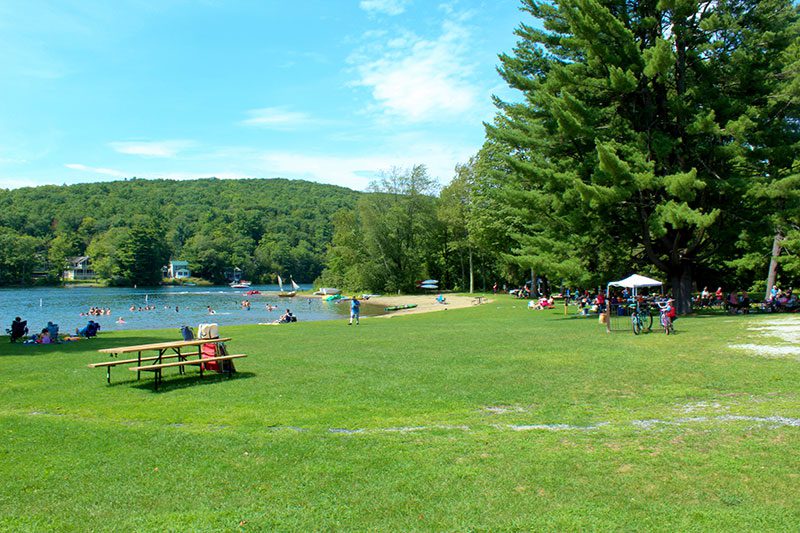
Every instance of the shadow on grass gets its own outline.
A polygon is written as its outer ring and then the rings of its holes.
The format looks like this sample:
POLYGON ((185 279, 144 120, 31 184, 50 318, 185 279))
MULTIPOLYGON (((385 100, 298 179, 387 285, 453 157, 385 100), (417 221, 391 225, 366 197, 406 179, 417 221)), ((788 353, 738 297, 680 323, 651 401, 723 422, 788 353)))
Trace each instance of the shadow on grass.
POLYGON ((171 392, 191 387, 217 384, 223 382, 254 378, 258 374, 251 372, 237 372, 232 375, 205 372, 202 377, 197 373, 181 375, 177 374, 165 376, 156 392, 153 378, 144 377, 142 380, 130 380, 111 384, 111 386, 128 385, 141 390, 147 390, 158 394, 171 392))
POLYGON ((571 313, 568 315, 559 314, 558 316, 554 316, 546 317, 551 320, 558 321, 573 320, 588 321, 594 320, 596 323, 598 320, 598 314, 583 315, 571 313))
MULTIPOLYGON (((19 341, 12 344, 7 336, 0 337, 0 356, 30 356, 60 354, 70 354, 78 352, 95 352, 101 349, 123 346, 138 345, 175 340, 183 340, 179 337, 175 339, 167 336, 145 335, 134 335, 106 337, 97 337, 75 341, 68 341, 50 344, 25 344, 19 341)), ((105 353, 102 357, 109 357, 105 353)))

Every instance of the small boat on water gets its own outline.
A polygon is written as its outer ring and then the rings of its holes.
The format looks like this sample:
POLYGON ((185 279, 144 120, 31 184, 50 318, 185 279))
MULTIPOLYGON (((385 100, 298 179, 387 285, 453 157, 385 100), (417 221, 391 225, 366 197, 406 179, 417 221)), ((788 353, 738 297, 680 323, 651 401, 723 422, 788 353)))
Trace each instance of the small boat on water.
POLYGON ((291 285, 293 290, 289 291, 285 291, 283 287, 283 283, 281 278, 282 277, 278 276, 278 282, 280 290, 278 294, 279 297, 292 297, 296 296, 296 292, 299 287, 293 280, 290 276, 291 285))
POLYGON ((245 295, 251 296, 249 295, 258 295, 262 293, 258 290, 250 290, 245 293, 245 295))
POLYGON ((239 280, 241 281, 235 281, 229 284, 230 288, 241 289, 249 289, 252 283, 248 281, 244 280, 239 280))

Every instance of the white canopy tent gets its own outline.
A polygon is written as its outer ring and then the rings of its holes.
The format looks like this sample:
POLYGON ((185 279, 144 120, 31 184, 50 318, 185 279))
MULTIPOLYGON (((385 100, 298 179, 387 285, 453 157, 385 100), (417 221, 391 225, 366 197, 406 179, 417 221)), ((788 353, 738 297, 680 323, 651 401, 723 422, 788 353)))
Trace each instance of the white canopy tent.
POLYGON ((636 274, 634 274, 624 279, 608 283, 606 295, 609 294, 611 286, 617 286, 632 289, 632 296, 637 296, 637 289, 643 287, 650 287, 663 286, 663 282, 636 274))

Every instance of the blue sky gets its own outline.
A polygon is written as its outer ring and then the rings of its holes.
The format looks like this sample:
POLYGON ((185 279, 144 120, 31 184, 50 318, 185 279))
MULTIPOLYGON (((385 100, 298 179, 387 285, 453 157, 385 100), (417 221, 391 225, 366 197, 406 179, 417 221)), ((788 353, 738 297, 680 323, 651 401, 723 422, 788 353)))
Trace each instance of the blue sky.
POLYGON ((0 188, 110 180, 132 177, 181 179, 205 177, 299 178, 363 190, 380 171, 423 163, 443 185, 452 178, 455 164, 464 162, 480 148, 484 135, 482 123, 494 115, 490 95, 512 96, 495 71, 498 53, 511 51, 516 39, 512 32, 524 18, 517 0, 456 0, 445 2, 425 0, 308 0, 297 2, 270 0, 117 0, 111 1, 29 0, 0 4, 0 188))

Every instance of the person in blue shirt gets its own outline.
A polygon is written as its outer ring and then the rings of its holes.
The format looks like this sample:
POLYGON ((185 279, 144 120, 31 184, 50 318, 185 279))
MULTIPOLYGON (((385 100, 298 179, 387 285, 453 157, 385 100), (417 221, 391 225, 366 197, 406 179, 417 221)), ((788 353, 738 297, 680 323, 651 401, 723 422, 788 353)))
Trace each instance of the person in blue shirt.
POLYGON ((86 326, 77 330, 76 329, 76 333, 81 336, 88 338, 95 337, 97 333, 100 328, 100 324, 90 320, 89 321, 86 326))
POLYGON ((350 316, 350 320, 348 325, 352 325, 354 318, 357 326, 359 324, 360 310, 360 303, 358 299, 354 296, 351 300, 351 304, 350 309, 351 311, 350 316))
POLYGON ((52 342, 57 342, 58 340, 59 328, 58 324, 54 324, 52 321, 48 321, 46 328, 48 330, 50 338, 51 338, 52 342))

